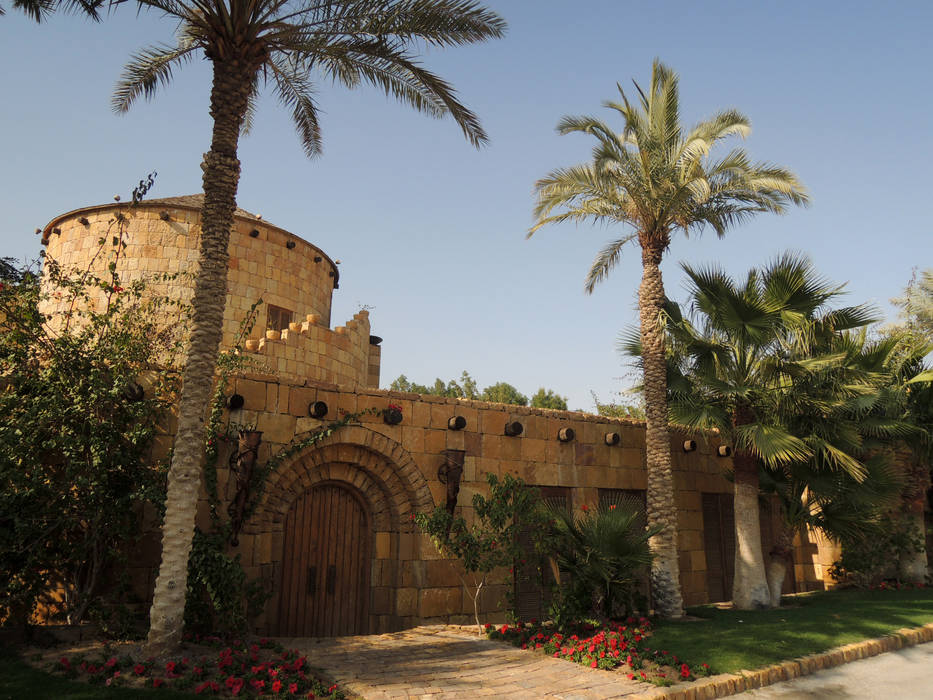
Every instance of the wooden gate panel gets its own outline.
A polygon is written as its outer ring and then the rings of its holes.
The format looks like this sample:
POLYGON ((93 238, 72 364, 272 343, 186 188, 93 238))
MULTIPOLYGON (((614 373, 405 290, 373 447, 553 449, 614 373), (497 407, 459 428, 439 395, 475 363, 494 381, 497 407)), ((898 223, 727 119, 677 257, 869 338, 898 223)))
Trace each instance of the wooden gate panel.
POLYGON ((296 501, 286 516, 282 561, 282 587, 280 596, 278 634, 288 636, 334 636, 366 633, 368 625, 369 581, 371 528, 368 514, 362 499, 347 487, 330 481, 315 486, 296 501))

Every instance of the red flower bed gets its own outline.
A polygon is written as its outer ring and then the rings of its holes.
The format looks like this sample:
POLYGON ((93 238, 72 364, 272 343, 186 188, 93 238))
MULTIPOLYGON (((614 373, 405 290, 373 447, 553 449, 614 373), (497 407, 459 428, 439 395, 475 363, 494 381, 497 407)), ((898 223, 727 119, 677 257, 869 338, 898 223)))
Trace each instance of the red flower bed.
POLYGON ((651 622, 646 618, 630 618, 624 622, 600 627, 584 624, 566 634, 557 631, 549 625, 534 621, 517 625, 485 626, 488 639, 506 642, 521 648, 539 651, 557 658, 604 670, 622 669, 630 680, 638 679, 661 685, 669 685, 676 679, 687 681, 711 675, 710 667, 705 663, 692 666, 665 650, 653 650, 645 643, 651 634, 651 622))
POLYGON ((167 688, 183 691, 188 690, 200 695, 235 697, 287 697, 342 699, 345 694, 334 684, 327 684, 309 672, 306 658, 265 639, 250 645, 237 639, 225 647, 217 637, 185 638, 198 644, 217 647, 217 653, 190 658, 186 656, 160 663, 152 659, 135 660, 128 655, 117 657, 108 652, 98 656, 62 656, 56 664, 54 669, 73 679, 108 685, 144 685, 151 688, 167 688))

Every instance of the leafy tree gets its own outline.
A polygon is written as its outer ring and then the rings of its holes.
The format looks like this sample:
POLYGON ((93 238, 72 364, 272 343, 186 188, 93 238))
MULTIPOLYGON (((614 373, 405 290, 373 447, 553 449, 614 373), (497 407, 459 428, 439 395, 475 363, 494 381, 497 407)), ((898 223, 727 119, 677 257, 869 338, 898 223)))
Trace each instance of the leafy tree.
MULTIPOLYGON (((390 384, 389 390, 476 400, 525 406, 529 404, 529 398, 508 382, 500 382, 486 387, 480 392, 475 381, 467 371, 463 371, 459 380, 451 380, 446 383, 438 377, 431 387, 412 382, 403 373, 390 384)), ((531 401, 533 407, 567 410, 566 398, 560 396, 550 389, 540 388, 531 401)))
POLYGON ((635 84, 639 99, 632 104, 620 87, 621 102, 605 102, 624 119, 620 132, 595 117, 565 116, 556 127, 560 134, 587 133, 596 139, 591 163, 555 170, 537 182, 536 221, 528 236, 547 224, 567 221, 618 224, 627 232, 601 249, 587 275, 585 288, 588 293, 614 269, 627 243, 636 242, 640 249, 644 275, 639 289, 640 339, 643 353, 648 481, 648 522, 659 530, 652 540, 653 555, 652 586, 658 610, 666 617, 680 617, 683 613, 676 542, 676 512, 674 503, 668 423, 665 346, 662 317, 665 300, 660 263, 676 231, 687 235, 709 226, 722 238, 728 229, 760 212, 783 213, 788 203, 805 204, 808 197, 795 176, 786 169, 766 164, 753 164, 743 149, 732 149, 721 158, 710 155, 718 142, 731 136, 744 136, 750 131, 747 118, 733 110, 722 112, 685 132, 680 122, 678 78, 672 70, 655 60, 647 91, 635 84))
MULTIPOLYGON (((812 339, 867 325, 872 319, 868 309, 860 306, 827 311, 827 304, 839 295, 840 289, 819 278, 806 258, 784 255, 760 270, 752 269, 740 284, 715 267, 697 269, 681 264, 689 280, 691 318, 684 315, 679 305, 670 302, 666 308, 674 364, 670 382, 672 420, 695 430, 715 429, 736 447, 733 459, 736 545, 733 602, 740 609, 767 607, 772 603, 762 550, 759 522, 759 462, 775 470, 788 470, 794 465, 808 465, 813 470, 844 472, 860 483, 866 476, 866 467, 858 458, 862 448, 861 435, 852 423, 860 418, 851 402, 874 393, 874 386, 854 371, 842 372, 845 354, 814 345, 812 339), (801 415, 805 407, 815 411, 835 409, 831 419, 792 426, 787 419, 796 411, 801 415), (787 352, 800 338, 807 339, 802 352, 787 352), (794 408, 776 411, 781 403, 794 408), (818 394, 815 378, 823 380, 818 394)), ((633 331, 631 344, 638 342, 633 331)))
MULTIPOLYGON (((13 0, 12 6, 33 19, 38 23, 45 19, 58 9, 84 14, 95 21, 100 20, 98 11, 104 3, 104 0, 13 0)), ((0 5, 0 16, 6 13, 0 5)))
POLYGON ((532 396, 530 406, 538 408, 544 408, 556 410, 568 410, 567 398, 557 394, 551 390, 542 387, 532 396))
POLYGON ((459 559, 464 572, 460 577, 463 586, 473 600, 475 620, 480 634, 482 630, 479 614, 479 597, 492 571, 507 567, 514 568, 526 554, 519 544, 519 532, 525 528, 537 533, 541 529, 535 526, 540 517, 537 507, 537 494, 520 479, 507 474, 500 481, 495 474, 490 473, 486 476, 490 495, 474 494, 472 502, 474 514, 471 525, 461 516, 452 514, 443 507, 438 507, 430 514, 421 513, 411 516, 418 527, 430 537, 441 554, 459 559))
POLYGON ((528 397, 522 394, 512 385, 506 382, 496 382, 498 383, 485 387, 479 397, 480 400, 490 402, 524 406, 528 404, 528 397))
POLYGON ((290 108, 306 155, 313 156, 321 150, 321 134, 311 75, 353 88, 365 82, 431 116, 452 115, 472 144, 479 146, 487 140, 476 116, 460 103, 450 85, 420 65, 413 48, 420 43, 438 47, 468 44, 502 36, 506 24, 497 14, 466 0, 198 0, 136 0, 141 9, 153 9, 179 20, 177 44, 148 47, 135 55, 125 69, 114 96, 114 109, 124 113, 139 96, 152 97, 158 85, 170 83, 175 69, 200 53, 211 62, 214 74, 209 106, 213 124, 211 144, 202 164, 204 189, 198 272, 192 304, 193 314, 163 528, 163 555, 150 614, 149 653, 160 654, 176 646, 181 640, 188 557, 191 546, 203 448, 203 417, 208 410, 225 301, 229 235, 234 215, 240 170, 237 154, 239 134, 246 124, 261 83, 270 84, 281 101, 290 108))
POLYGON ((63 590, 63 599, 52 606, 72 625, 86 619, 92 611, 102 612, 101 596, 115 592, 111 572, 125 560, 139 531, 140 514, 145 503, 160 503, 164 492, 164 472, 151 463, 150 446, 158 431, 157 422, 174 401, 174 379, 154 363, 167 361, 178 347, 177 324, 170 324, 164 300, 147 295, 142 280, 123 287, 114 269, 124 245, 122 225, 114 247, 110 233, 102 239, 100 255, 111 255, 110 272, 100 277, 86 271, 64 271, 51 259, 46 260, 43 276, 5 264, 0 285, 0 465, 0 569, 0 619, 25 624, 42 598, 55 589, 63 590))
POLYGON ((619 402, 601 403, 598 396, 595 392, 591 391, 591 395, 593 399, 597 414, 603 416, 621 418, 629 418, 635 420, 644 420, 646 416, 644 408, 639 404, 634 404, 623 402, 619 402))

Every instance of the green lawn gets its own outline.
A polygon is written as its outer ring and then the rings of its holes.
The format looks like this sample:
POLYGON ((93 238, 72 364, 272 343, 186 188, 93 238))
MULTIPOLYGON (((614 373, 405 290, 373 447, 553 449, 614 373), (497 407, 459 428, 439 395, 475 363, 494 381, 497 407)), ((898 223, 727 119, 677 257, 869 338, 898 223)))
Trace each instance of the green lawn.
POLYGON ((132 700, 136 698, 159 698, 159 700, 190 700, 193 694, 185 694, 164 689, 155 690, 138 688, 107 687, 70 681, 60 676, 51 675, 34 669, 25 663, 11 651, 0 647, 0 700, 44 700, 48 699, 77 700, 132 700))
POLYGON ((704 620, 698 621, 659 623, 649 642, 650 648, 668 650, 692 664, 708 663, 715 672, 732 672, 744 669, 749 670, 861 640, 882 636, 899 628, 918 627, 933 621, 933 589, 892 591, 835 591, 785 598, 785 606, 778 610, 750 611, 719 610, 712 606, 690 608, 689 614, 704 620))

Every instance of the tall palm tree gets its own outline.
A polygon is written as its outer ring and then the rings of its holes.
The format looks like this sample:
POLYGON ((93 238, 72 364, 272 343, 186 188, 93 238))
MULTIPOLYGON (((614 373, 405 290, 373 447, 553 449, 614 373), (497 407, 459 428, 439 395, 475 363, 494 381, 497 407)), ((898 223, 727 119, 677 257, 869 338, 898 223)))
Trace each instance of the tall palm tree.
POLYGON ((877 384, 870 381, 856 382, 864 373, 846 370, 846 355, 838 348, 820 354, 788 352, 804 339, 863 327, 873 320, 869 308, 859 306, 827 311, 825 306, 842 291, 819 278, 806 258, 785 254, 761 270, 752 269, 740 285, 716 267, 697 269, 685 264, 681 265, 689 280, 690 318, 673 301, 667 304, 668 331, 671 341, 670 414, 673 421, 696 430, 717 429, 734 447, 734 513, 736 545, 733 604, 740 609, 769 607, 773 601, 767 578, 759 525, 759 463, 780 471, 802 464, 826 472, 844 472, 860 483, 868 472, 858 456, 863 447, 857 415, 868 397, 870 405, 877 384), (834 420, 802 420, 803 413, 820 415, 820 411, 833 414, 834 420))
POLYGON ((204 190, 198 272, 194 294, 190 345, 184 371, 177 432, 170 471, 163 531, 163 553, 150 616, 149 648, 154 653, 176 646, 181 636, 188 559, 192 538, 203 448, 203 424, 212 384, 225 302, 229 235, 235 209, 240 166, 237 156, 238 138, 260 84, 270 84, 281 101, 291 109, 303 149, 311 157, 321 150, 317 105, 312 96, 312 75, 353 88, 366 82, 432 116, 451 115, 475 147, 487 140, 476 116, 460 103, 450 85, 420 65, 412 47, 419 43, 440 47, 465 44, 502 36, 506 25, 498 15, 469 0, 138 0, 139 6, 154 9, 179 20, 178 43, 147 48, 136 54, 125 69, 114 96, 114 109, 124 113, 138 96, 152 97, 158 85, 171 81, 174 69, 201 53, 212 62, 213 78, 209 107, 213 122, 212 142, 202 164, 204 190))
MULTIPOLYGON (((104 4, 104 0, 14 0, 11 5, 39 23, 58 9, 84 14, 95 21, 99 20, 99 8, 104 4)), ((0 17, 6 13, 0 5, 0 17)))
POLYGON ((676 525, 669 440, 664 335, 662 314, 665 298, 660 263, 676 231, 688 235, 710 226, 720 238, 733 226, 761 212, 783 213, 788 203, 805 204, 808 196, 793 173, 778 166, 752 163, 743 149, 734 148, 719 158, 710 154, 716 144, 731 136, 743 137, 751 131, 746 116, 729 109, 685 131, 680 122, 677 74, 656 60, 647 92, 635 83, 638 99, 633 105, 619 86, 621 102, 605 102, 623 118, 623 129, 617 134, 608 124, 594 117, 564 117, 556 127, 560 134, 583 132, 596 137, 591 163, 555 170, 537 182, 536 221, 528 236, 548 223, 589 221, 621 225, 626 234, 606 245, 596 257, 584 284, 588 294, 616 267, 626 243, 635 242, 641 249, 643 273, 638 295, 646 409, 646 450, 648 474, 647 512, 649 525, 661 529, 652 539, 652 589, 657 609, 665 616, 678 617, 683 614, 676 543, 676 525))

